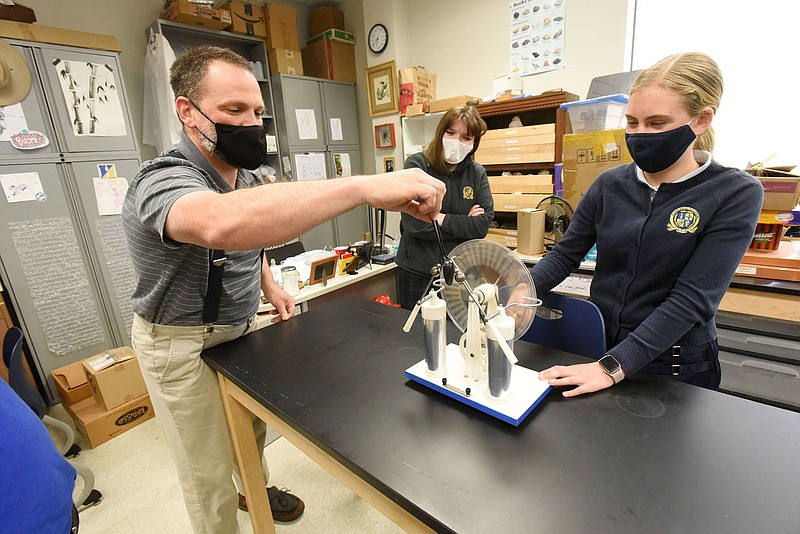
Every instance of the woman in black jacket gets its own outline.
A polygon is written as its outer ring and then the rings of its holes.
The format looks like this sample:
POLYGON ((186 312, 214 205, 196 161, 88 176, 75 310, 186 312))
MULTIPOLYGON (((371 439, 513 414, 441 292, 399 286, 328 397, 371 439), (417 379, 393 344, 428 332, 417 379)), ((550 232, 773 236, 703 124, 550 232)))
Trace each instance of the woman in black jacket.
MULTIPOLYGON (((437 218, 442 231, 444 246, 447 253, 463 241, 485 238, 494 215, 493 201, 486 172, 482 166, 472 160, 472 156, 478 148, 481 137, 486 131, 486 125, 475 108, 471 106, 456 106, 448 110, 441 119, 433 138, 424 151, 410 156, 405 162, 405 168, 417 167, 445 183, 446 191, 441 212, 437 218)), ((401 238, 395 261, 399 267, 399 301, 403 308, 411 310, 420 298, 431 277, 429 269, 442 260, 433 225, 401 214, 401 238)))

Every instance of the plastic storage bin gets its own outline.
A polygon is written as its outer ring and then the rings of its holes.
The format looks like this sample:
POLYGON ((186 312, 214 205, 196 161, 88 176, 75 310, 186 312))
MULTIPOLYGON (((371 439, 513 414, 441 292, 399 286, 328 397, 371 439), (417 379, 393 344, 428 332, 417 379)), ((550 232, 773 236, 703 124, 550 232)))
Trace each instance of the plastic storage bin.
POLYGON ((559 106, 568 112, 573 132, 578 133, 609 129, 625 128, 625 113, 629 97, 623 94, 617 94, 580 101, 563 103, 559 106))

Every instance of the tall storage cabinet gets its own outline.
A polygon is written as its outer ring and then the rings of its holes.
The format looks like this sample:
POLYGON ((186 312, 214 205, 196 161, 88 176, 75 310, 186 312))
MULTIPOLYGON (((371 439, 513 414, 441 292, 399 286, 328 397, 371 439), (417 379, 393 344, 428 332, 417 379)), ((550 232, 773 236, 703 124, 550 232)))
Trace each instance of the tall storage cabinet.
POLYGON ((125 179, 132 179, 139 167, 139 155, 116 53, 20 41, 7 40, 25 58, 31 72, 32 88, 25 100, 18 105, 4 107, 0 137, 0 278, 23 328, 36 369, 51 403, 58 399, 49 371, 113 347, 128 344, 132 319, 131 299, 134 277, 118 210, 124 197, 125 179), (50 143, 46 146, 24 150, 13 147, 8 135, 25 130, 42 133, 50 143))
MULTIPOLYGON (((361 173, 356 113, 355 89, 353 84, 314 78, 280 74, 272 77, 280 146, 285 179, 295 181, 332 179, 361 173)), ((328 222, 322 224, 299 237, 307 250, 348 243, 363 239, 367 226, 367 207, 361 206, 328 222)))

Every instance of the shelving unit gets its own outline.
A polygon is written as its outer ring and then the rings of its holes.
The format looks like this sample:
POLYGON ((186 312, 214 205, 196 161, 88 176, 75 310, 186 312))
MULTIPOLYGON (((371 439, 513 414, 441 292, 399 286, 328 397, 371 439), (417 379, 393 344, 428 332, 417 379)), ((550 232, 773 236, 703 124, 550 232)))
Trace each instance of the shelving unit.
MULTIPOLYGON (((263 72, 263 77, 257 75, 257 80, 260 86, 265 106, 265 112, 263 116, 266 133, 278 139, 278 133, 274 116, 275 108, 269 70, 266 45, 263 39, 220 30, 212 30, 196 26, 158 19, 151 25, 151 30, 164 36, 170 44, 176 56, 180 55, 190 48, 201 45, 212 45, 228 48, 241 55, 252 62, 260 62, 263 72)), ((280 156, 280 148, 278 140, 278 150, 268 154, 266 164, 275 169, 277 178, 283 177, 283 173, 280 156)))
POLYGON ((404 161, 410 156, 421 151, 428 142, 432 139, 441 118, 445 112, 430 113, 402 118, 403 157, 404 161))
POLYGON ((490 175, 499 174, 506 171, 515 172, 537 172, 541 170, 553 170, 556 163, 562 163, 563 136, 569 128, 566 111, 559 108, 562 103, 580 100, 578 96, 568 92, 560 91, 535 96, 525 97, 504 101, 481 104, 476 107, 489 129, 507 128, 513 116, 519 116, 524 126, 553 123, 555 127, 555 144, 553 162, 492 165, 484 166, 490 175))
MULTIPOLYGON (((483 164, 489 176, 498 176, 505 172, 532 174, 547 173, 554 176, 555 164, 562 163, 563 137, 570 129, 566 111, 559 108, 562 103, 579 100, 578 95, 561 91, 534 96, 518 98, 505 101, 481 104, 476 107, 490 130, 508 128, 513 116, 519 116, 523 126, 554 124, 554 148, 551 160, 540 162, 491 164, 483 164)), ((498 228, 490 228, 490 234, 487 238, 511 248, 516 248, 517 211, 523 208, 534 206, 545 196, 540 189, 531 187, 530 192, 535 190, 540 192, 529 195, 492 194, 495 198, 495 218, 498 228)))

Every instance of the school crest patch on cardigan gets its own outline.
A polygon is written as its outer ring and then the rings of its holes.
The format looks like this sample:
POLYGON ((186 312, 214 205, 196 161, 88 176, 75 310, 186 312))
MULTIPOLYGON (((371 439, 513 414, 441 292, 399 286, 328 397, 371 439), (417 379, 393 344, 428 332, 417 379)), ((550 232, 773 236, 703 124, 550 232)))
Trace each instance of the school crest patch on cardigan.
POLYGON ((698 211, 691 207, 687 207, 683 206, 675 209, 670 215, 669 222, 667 226, 667 231, 675 231, 679 233, 693 233, 696 231, 699 224, 700 218, 698 211))
POLYGON ((466 199, 474 199, 474 191, 472 187, 470 186, 465 186, 463 190, 463 198, 466 199))

